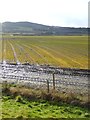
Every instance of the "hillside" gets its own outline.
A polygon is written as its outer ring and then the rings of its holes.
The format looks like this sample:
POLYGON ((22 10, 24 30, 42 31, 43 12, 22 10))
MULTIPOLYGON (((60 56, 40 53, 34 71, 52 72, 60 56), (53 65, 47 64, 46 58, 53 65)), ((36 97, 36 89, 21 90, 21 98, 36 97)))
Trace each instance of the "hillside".
POLYGON ((0 24, 0 33, 1 35, 2 27, 1 22, 0 24))
POLYGON ((88 33, 88 29, 86 28, 77 28, 71 27, 73 28, 69 27, 65 27, 53 26, 49 26, 35 23, 27 22, 6 22, 2 23, 2 29, 3 33, 15 33, 22 34, 37 35, 87 35, 88 33))

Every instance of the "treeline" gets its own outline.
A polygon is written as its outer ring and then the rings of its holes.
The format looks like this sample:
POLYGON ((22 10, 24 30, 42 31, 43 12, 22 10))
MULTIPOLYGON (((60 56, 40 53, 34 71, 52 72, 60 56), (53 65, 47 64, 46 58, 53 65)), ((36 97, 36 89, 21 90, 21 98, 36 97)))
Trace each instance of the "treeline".
POLYGON ((3 23, 2 24, 2 32, 5 33, 13 33, 15 35, 88 35, 90 32, 89 33, 90 29, 90 28, 81 28, 67 27, 51 26, 44 25, 35 23, 27 22, 5 22, 3 23))

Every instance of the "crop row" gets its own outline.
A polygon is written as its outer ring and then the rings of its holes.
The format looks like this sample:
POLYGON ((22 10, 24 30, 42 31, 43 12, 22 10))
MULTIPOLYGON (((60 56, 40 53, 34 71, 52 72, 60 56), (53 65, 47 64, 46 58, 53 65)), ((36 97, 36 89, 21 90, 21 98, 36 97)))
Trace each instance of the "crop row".
POLYGON ((22 63, 27 62, 34 64, 45 64, 62 67, 79 68, 88 68, 88 40, 87 36, 3 36, 4 39, 3 43, 4 43, 3 47, 3 51, 2 52, 3 56, 2 59, 7 61, 10 62, 18 62, 22 63))

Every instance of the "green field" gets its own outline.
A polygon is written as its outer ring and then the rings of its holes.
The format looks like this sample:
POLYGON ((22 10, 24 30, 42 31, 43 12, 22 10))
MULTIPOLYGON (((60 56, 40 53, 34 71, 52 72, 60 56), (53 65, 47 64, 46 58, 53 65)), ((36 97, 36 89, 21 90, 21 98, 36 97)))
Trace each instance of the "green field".
POLYGON ((88 111, 87 109, 75 106, 74 106, 60 102, 59 103, 55 102, 51 102, 43 100, 35 101, 27 101, 27 100, 22 98, 22 99, 18 101, 17 99, 18 95, 16 98, 13 98, 9 96, 3 96, 2 105, 2 118, 19 118, 17 119, 22 118, 88 118, 89 116, 88 111))
POLYGON ((88 67, 88 36, 13 36, 5 35, 7 36, 3 36, 3 44, 4 42, 3 50, 3 54, 2 59, 8 62, 19 62, 21 63, 28 62, 32 64, 44 64, 56 66, 62 67, 79 68, 87 69, 88 67))

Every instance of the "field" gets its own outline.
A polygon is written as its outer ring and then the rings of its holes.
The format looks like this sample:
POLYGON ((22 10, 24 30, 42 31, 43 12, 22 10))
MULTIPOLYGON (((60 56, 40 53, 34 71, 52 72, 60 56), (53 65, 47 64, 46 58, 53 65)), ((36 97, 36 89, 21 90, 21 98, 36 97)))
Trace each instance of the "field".
MULTIPOLYGON (((37 66, 38 64, 42 65, 43 64, 57 67, 74 68, 78 68, 87 69, 88 67, 88 37, 86 36, 20 36, 6 35, 2 35, 3 41, 0 41, 0 45, 2 45, 0 56, 1 61, 11 63, 25 63, 27 62, 31 64, 35 64, 37 66)), ((80 94, 82 97, 83 101, 81 101, 81 96, 80 98, 77 96, 70 94, 72 92, 71 89, 67 96, 66 92, 63 91, 64 96, 63 97, 60 93, 58 96, 52 97, 50 96, 50 92, 47 93, 44 99, 42 97, 43 95, 37 94, 37 90, 36 89, 35 94, 32 90, 31 92, 26 90, 26 88, 21 89, 21 86, 19 90, 17 88, 14 90, 13 86, 11 89, 6 91, 2 93, 2 117, 5 118, 16 118, 20 119, 25 118, 73 118, 89 118, 90 116, 88 113, 89 112, 87 106, 78 106, 80 105, 87 104, 87 94, 80 94), (31 99, 35 97, 40 99, 31 99), (9 91, 9 95, 5 94, 9 91), (10 90, 11 90, 13 94, 11 94, 10 90), (75 102, 77 102, 75 106, 74 105, 75 102), (47 96, 48 93, 48 98, 47 96)), ((25 69, 25 65, 24 67, 19 69, 19 65, 11 68, 9 68, 7 63, 7 66, 2 68, 1 66, 1 70, 0 73, 2 78, 2 75, 6 75, 7 82, 10 78, 7 79, 7 76, 11 75, 11 77, 14 76, 16 77, 15 79, 18 81, 17 76, 20 76, 19 79, 22 75, 23 79, 21 82, 24 82, 26 79, 25 77, 29 78, 27 80, 30 84, 27 85, 31 85, 31 84, 33 80, 31 78, 36 78, 37 83, 41 84, 39 79, 42 78, 41 80, 43 81, 48 78, 50 80, 52 80, 52 76, 47 77, 46 74, 40 73, 40 76, 38 72, 30 72, 30 70, 29 69, 25 69), (23 71, 25 70, 23 69, 27 70, 29 71, 23 71), (29 81, 32 80, 31 82, 29 81)), ((84 89, 83 85, 86 85, 86 89, 87 87, 87 78, 86 81, 84 76, 84 81, 82 75, 80 79, 76 76, 72 77, 72 76, 67 77, 63 75, 63 76, 59 78, 59 75, 55 76, 55 81, 57 78, 59 82, 64 81, 66 90, 72 85, 75 92, 80 84, 85 83, 80 87, 84 90, 84 89), (74 82, 76 84, 70 84, 70 82, 74 82), (69 84, 67 82, 68 80, 69 84)), ((62 86, 64 84, 58 83, 62 86)), ((82 90, 78 90, 81 91, 82 93, 82 90)), ((4 80, 5 76, 3 78, 4 80)), ((27 68, 30 66, 26 67, 27 68)), ((55 95, 55 90, 54 93, 55 95)))
POLYGON ((3 53, 2 57, 3 61, 19 63, 23 63, 28 62, 32 64, 45 64, 53 66, 75 68, 80 68, 87 69, 88 67, 88 37, 86 36, 16 36, 4 35, 3 38, 3 49, 1 54, 3 53))

